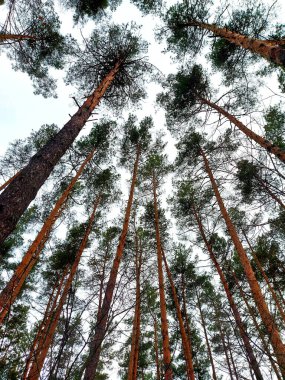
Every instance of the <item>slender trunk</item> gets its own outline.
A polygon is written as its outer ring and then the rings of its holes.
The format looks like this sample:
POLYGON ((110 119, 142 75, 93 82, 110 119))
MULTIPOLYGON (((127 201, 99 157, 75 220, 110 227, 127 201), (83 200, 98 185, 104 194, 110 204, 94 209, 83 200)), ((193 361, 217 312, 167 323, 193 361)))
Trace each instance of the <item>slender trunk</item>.
POLYGON ((21 262, 16 269, 13 275, 3 290, 0 295, 0 323, 2 323, 11 306, 17 297, 26 279, 36 263, 47 239, 55 222, 63 211, 66 202, 75 184, 85 167, 90 161, 94 155, 95 151, 94 149, 86 158, 64 192, 62 194, 56 203, 53 209, 47 218, 43 226, 32 244, 24 256, 21 262))
POLYGON ((155 317, 154 320, 154 346, 155 354, 156 372, 156 376, 157 380, 161 380, 160 368, 159 357, 158 343, 157 328, 157 322, 155 317))
POLYGON ((252 293, 259 312, 267 331, 281 371, 285 378, 285 347, 282 341, 273 317, 271 315, 252 268, 250 262, 238 236, 237 232, 229 216, 225 207, 214 178, 207 159, 202 149, 201 152, 205 165, 206 171, 209 176, 213 189, 223 217, 227 226, 228 231, 232 239, 245 273, 252 293))
POLYGON ((193 213, 197 223, 200 233, 209 253, 209 255, 217 271, 226 294, 229 303, 239 330, 240 335, 242 339, 244 346, 248 356, 249 362, 255 374, 256 380, 264 380, 262 375, 254 353, 252 348, 250 342, 245 326, 242 320, 227 281, 225 276, 216 258, 211 245, 207 239, 202 222, 200 218, 194 205, 192 207, 193 213))
POLYGON ((168 325, 164 287, 164 280, 162 264, 162 252, 160 232, 159 225, 159 220, 157 199, 157 195, 156 191, 157 187, 156 180, 154 172, 153 173, 152 181, 154 204, 154 220, 156 237, 157 259, 158 270, 159 290, 160 300, 161 322, 162 342, 164 366, 165 380, 172 380, 173 376, 171 366, 171 357, 169 340, 168 325))
POLYGON ((95 376, 100 357, 101 347, 106 331, 108 317, 113 297, 113 293, 115 288, 118 271, 123 253, 128 230, 129 222, 133 200, 138 170, 140 155, 140 147, 137 146, 136 158, 134 166, 131 186, 122 231, 119 241, 116 254, 106 288, 102 307, 98 315, 95 329, 95 333, 90 343, 90 350, 86 365, 84 380, 93 380, 95 376))
POLYGON ((10 40, 14 40, 18 41, 23 40, 36 40, 37 38, 37 37, 29 35, 19 34, 0 34, 0 41, 10 40))
POLYGON ((283 309, 275 292, 273 287, 270 282, 256 254, 253 249, 251 244, 247 237, 246 233, 243 231, 245 238, 250 249, 251 254, 261 274, 265 281, 274 300, 278 310, 282 318, 284 323, 285 323, 285 314, 283 309))
POLYGON ((231 345, 227 336, 227 346, 229 350, 230 358, 232 365, 233 369, 236 379, 237 380, 239 380, 239 378, 235 364, 232 352, 231 345))
POLYGON ((191 338, 189 335, 187 336, 185 328, 183 321, 181 310, 174 283, 172 277, 164 252, 163 248, 162 251, 162 255, 166 270, 171 287, 172 294, 175 305, 181 335, 185 361, 186 361, 187 376, 188 380, 195 380, 194 370, 193 366, 192 351, 191 338))
POLYGON ((264 335, 260 328, 260 327, 257 321, 251 306, 250 306, 248 301, 242 288, 239 283, 235 274, 236 273, 233 273, 233 277, 234 279, 242 299, 246 305, 246 306, 251 317, 259 337, 262 343, 263 347, 263 349, 269 360, 275 373, 278 380, 282 380, 282 378, 277 367, 273 358, 268 348, 268 345, 264 338, 264 335))
POLYGON ((274 200, 284 209, 285 209, 285 204, 275 195, 267 184, 258 176, 256 176, 256 178, 260 184, 271 197, 274 200))
MULTIPOLYGON (((284 68, 285 66, 285 49, 279 46, 279 41, 274 42, 272 41, 267 43, 267 40, 262 40, 251 38, 241 34, 231 31, 226 28, 222 28, 215 25, 196 21, 191 21, 184 26, 196 26, 202 29, 210 31, 215 35, 221 37, 234 44, 250 51, 253 53, 261 56, 269 61, 281 66, 284 68)), ((282 39, 281 42, 282 45, 282 39)))
POLYGON ((17 173, 10 178, 3 184, 0 186, 0 191, 1 191, 7 187, 20 173, 20 171, 17 172, 17 173))
POLYGON ((212 376, 214 380, 217 380, 217 376, 213 359, 212 352, 210 345, 206 328, 206 326, 202 310, 199 296, 197 291, 196 289, 196 294, 198 307, 201 320, 201 322, 205 338, 206 342, 207 349, 209 358, 211 364, 212 372, 212 376))
POLYGON ((217 111, 224 116, 231 122, 241 131, 248 137, 253 140, 262 147, 266 149, 268 152, 273 154, 277 157, 283 162, 285 162, 285 151, 272 143, 261 136, 257 134, 248 128, 240 121, 224 109, 216 104, 204 98, 200 97, 200 101, 205 104, 206 104, 217 111))
POLYGON ((135 310, 133 324, 132 337, 130 357, 129 361, 128 374, 128 380, 137 380, 137 373, 138 357, 139 351, 140 329, 140 282, 141 257, 142 251, 139 252, 139 248, 137 232, 136 231, 135 240, 135 244, 136 254, 135 258, 136 276, 136 297, 135 310))
POLYGON ((0 244, 4 241, 9 234, 13 231, 19 219, 36 195, 38 191, 49 176, 54 167, 70 146, 84 126, 94 109, 99 103, 104 94, 111 84, 120 68, 121 63, 117 62, 92 94, 87 98, 83 104, 59 132, 43 147, 31 158, 29 163, 5 190, 0 195, 0 244))
POLYGON ((48 323, 48 327, 45 333, 44 338, 40 343, 37 348, 37 354, 33 355, 34 359, 32 364, 27 372, 26 377, 23 378, 23 380, 38 380, 49 348, 52 342, 64 304, 67 298, 69 292, 71 288, 72 282, 77 271, 80 260, 83 252, 87 244, 89 235, 91 231, 95 216, 96 211, 101 199, 101 194, 96 199, 85 233, 78 250, 74 261, 71 267, 69 274, 67 278, 60 298, 57 306, 52 308, 52 317, 48 323))

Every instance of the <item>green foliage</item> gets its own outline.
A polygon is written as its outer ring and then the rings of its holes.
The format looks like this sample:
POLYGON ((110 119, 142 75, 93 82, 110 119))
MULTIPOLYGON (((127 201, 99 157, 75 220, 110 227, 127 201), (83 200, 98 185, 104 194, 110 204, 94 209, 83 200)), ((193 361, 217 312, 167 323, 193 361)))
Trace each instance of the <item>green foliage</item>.
POLYGON ((284 139, 285 129, 285 112, 283 112, 280 105, 276 105, 278 106, 271 106, 267 111, 264 117, 265 117, 266 124, 264 128, 265 128, 265 136, 267 140, 272 141, 273 144, 278 146, 280 148, 285 150, 285 143, 284 139))
POLYGON ((237 187, 241 192, 244 201, 248 203, 251 203, 254 197, 255 193, 258 189, 257 185, 256 176, 258 176, 259 172, 258 167, 254 164, 245 159, 244 160, 240 160, 237 164, 237 172, 236 176, 239 181, 239 183, 237 187))
POLYGON ((105 10, 109 7, 114 11, 121 2, 121 0, 62 0, 62 2, 66 7, 74 10, 73 18, 76 23, 79 21, 85 21, 90 18, 97 20, 101 18, 105 14, 105 10))
POLYGON ((136 6, 137 6, 140 11, 145 15, 152 14, 156 15, 161 11, 162 5, 162 0, 131 0, 132 3, 136 6))

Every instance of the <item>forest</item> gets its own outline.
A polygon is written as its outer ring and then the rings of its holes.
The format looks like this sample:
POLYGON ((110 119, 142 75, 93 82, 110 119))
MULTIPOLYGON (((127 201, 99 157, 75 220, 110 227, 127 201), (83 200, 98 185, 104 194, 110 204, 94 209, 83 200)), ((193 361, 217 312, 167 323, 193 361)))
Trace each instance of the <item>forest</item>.
POLYGON ((87 0, 0 0, 1 105, 0 184, 0 380, 285 380, 285 42, 284 3, 270 0, 87 0))

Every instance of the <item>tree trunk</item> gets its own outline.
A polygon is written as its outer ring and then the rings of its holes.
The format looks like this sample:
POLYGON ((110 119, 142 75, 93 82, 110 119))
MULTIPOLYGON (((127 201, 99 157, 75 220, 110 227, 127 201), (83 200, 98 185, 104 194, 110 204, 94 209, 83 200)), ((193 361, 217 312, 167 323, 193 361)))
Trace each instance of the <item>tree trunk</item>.
POLYGON ((160 303, 161 319, 161 323, 162 341, 163 353, 165 380, 172 380, 173 376, 171 366, 171 357, 169 341, 168 326, 166 307, 166 303, 164 289, 164 280, 162 264, 162 251, 160 234, 158 209, 157 200, 156 188, 157 188, 155 175, 153 171, 152 185, 153 189, 154 207, 154 220, 156 236, 156 240, 158 273, 159 287, 160 303))
POLYGON ((38 191, 49 176, 54 167, 70 146, 84 126, 94 109, 99 103, 104 94, 112 82, 120 68, 120 62, 117 62, 112 70, 105 77, 94 92, 89 96, 78 110, 58 133, 43 147, 31 158, 29 163, 11 183, 0 195, 0 244, 4 241, 9 234, 13 231, 19 219, 36 195, 38 191))
POLYGON ((200 315, 201 321, 202 326, 206 342, 207 349, 209 358, 210 360, 212 371, 212 376, 214 380, 217 380, 217 377, 214 362, 210 345, 207 332, 204 318, 202 310, 199 296, 197 290, 195 290, 196 294, 198 307, 200 315))
POLYGON ((102 307, 98 315, 95 329, 95 333, 90 343, 90 350, 86 365, 84 380, 93 380, 95 376, 100 357, 101 347, 106 331, 107 323, 115 286, 119 267, 122 257, 124 249, 129 223, 135 188, 137 177, 140 154, 140 148, 137 146, 136 158, 134 166, 132 180, 129 197, 124 220, 122 232, 119 241, 116 254, 106 288, 102 307))
POLYGON ((32 356, 33 358, 32 365, 30 365, 25 378, 24 376, 23 380, 38 380, 49 348, 52 342, 56 329, 64 304, 67 298, 69 292, 71 288, 72 282, 77 271, 81 256, 87 244, 89 235, 91 231, 95 216, 96 211, 101 199, 101 195, 97 196, 97 197, 93 207, 93 210, 90 216, 87 228, 78 250, 74 261, 71 267, 69 274, 67 278, 60 298, 57 306, 53 305, 51 312, 52 314, 50 320, 46 323, 48 326, 45 332, 43 339, 39 343, 36 348, 35 352, 32 356))
POLYGON ((248 137, 253 140, 262 147, 266 149, 268 152, 273 154, 277 157, 283 162, 285 162, 285 151, 277 146, 271 143, 248 128, 240 121, 224 109, 216 104, 204 98, 200 97, 199 100, 200 98, 201 103, 206 104, 224 116, 231 122, 241 131, 248 137))
POLYGON ((19 41, 22 40, 36 40, 37 38, 37 37, 29 35, 19 34, 0 34, 0 41, 13 40, 19 41))
POLYGON ((249 240, 248 240, 247 236, 243 230, 243 232, 245 238, 250 249, 251 254, 261 274, 265 281, 274 300, 278 310, 283 320, 283 323, 285 323, 285 314, 283 309, 276 294, 274 289, 269 280, 260 262, 251 245, 249 240))
POLYGON ((232 365, 236 380, 239 380, 239 378, 235 364, 232 352, 231 345, 229 341, 228 336, 227 337, 227 346, 229 350, 230 358, 232 365))
POLYGON ((142 250, 139 250, 139 248, 137 232, 135 232, 135 244, 136 254, 135 258, 136 274, 136 300, 134 317, 133 324, 132 337, 130 358, 129 362, 128 373, 128 380, 137 380, 137 372, 139 351, 140 331, 140 317, 141 313, 140 306, 141 299, 140 288, 140 277, 142 254, 142 250))
POLYGON ((154 319, 154 346, 155 354, 156 372, 156 378, 157 380, 161 380, 160 370, 159 355, 158 345, 157 328, 157 322, 155 316, 154 319))
POLYGON ((209 255, 217 271, 226 294, 229 303, 239 330, 240 335, 242 339, 244 346, 248 356, 249 362, 255 374, 256 380, 264 380, 262 375, 254 353, 252 348, 250 342, 245 326, 242 320, 227 281, 225 276, 216 258, 211 245, 207 239, 202 222, 200 218, 194 205, 192 207, 193 213, 197 223, 200 233, 209 253, 209 255))
POLYGON ((262 180, 259 176, 255 176, 255 177, 258 181, 260 184, 271 197, 274 200, 284 209, 285 209, 285 206, 283 202, 274 194, 270 188, 266 183, 266 182, 262 180))
POLYGON ((267 43, 267 40, 262 40, 251 38, 246 36, 229 30, 230 29, 217 27, 216 25, 195 21, 191 21, 184 26, 196 26, 203 29, 210 31, 215 35, 221 37, 234 44, 250 51, 261 56, 269 61, 281 66, 285 69, 285 50, 279 44, 278 40, 274 46, 273 41, 267 43))
POLYGON ((13 275, 3 290, 0 295, 0 323, 2 323, 4 318, 18 295, 26 279, 36 263, 54 224, 62 212, 66 202, 76 182, 86 166, 94 156, 95 150, 93 150, 86 158, 64 192, 62 194, 56 203, 53 209, 47 218, 43 226, 32 244, 24 256, 21 262, 16 269, 13 275))
POLYGON ((0 191, 1 191, 7 187, 19 174, 21 172, 19 171, 9 179, 3 184, 0 186, 0 191))
POLYGON ((223 217, 227 226, 228 231, 232 239, 245 273, 247 279, 257 307, 268 334, 282 374, 285 378, 285 347, 282 341, 273 317, 270 313, 259 285, 257 281, 249 260, 239 238, 236 230, 231 220, 225 207, 214 178, 207 159, 202 149, 201 152, 205 165, 206 171, 209 176, 213 189, 223 217))
POLYGON ((191 338, 189 335, 187 336, 185 328, 183 321, 181 310, 174 283, 172 277, 164 252, 163 248, 162 250, 162 255, 166 270, 171 287, 172 294, 175 305, 181 335, 184 354, 185 362, 186 360, 187 378, 189 380, 195 380, 194 370, 193 366, 192 351, 191 338))

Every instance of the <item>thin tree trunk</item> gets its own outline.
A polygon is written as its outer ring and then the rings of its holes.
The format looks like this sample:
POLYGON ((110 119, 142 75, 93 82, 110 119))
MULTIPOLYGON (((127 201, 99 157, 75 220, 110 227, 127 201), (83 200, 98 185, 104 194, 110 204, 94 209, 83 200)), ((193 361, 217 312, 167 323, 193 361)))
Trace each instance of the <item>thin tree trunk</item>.
POLYGON ((158 343, 157 330, 157 322, 155 316, 154 319, 154 346, 155 354, 156 372, 156 378, 157 380, 161 380, 160 368, 159 357, 158 343))
POLYGON ((278 310, 282 318, 284 323, 285 323, 285 314, 283 309, 276 294, 274 289, 269 280, 256 254, 253 249, 251 244, 247 237, 246 233, 243 231, 245 238, 250 249, 251 254, 261 274, 265 281, 274 300, 278 310))
POLYGON ((3 184, 0 186, 0 191, 1 191, 7 187, 19 174, 21 172, 19 171, 9 179, 3 184))
POLYGON ((207 239, 202 222, 200 218, 194 205, 192 207, 193 213, 197 223, 200 233, 209 253, 209 255, 217 271, 226 294, 227 298, 235 319, 235 321, 238 327, 239 331, 241 337, 246 351, 248 356, 249 362, 255 374, 256 380, 264 380, 262 375, 254 353, 252 348, 250 342, 245 326, 242 320, 227 281, 225 276, 216 258, 211 245, 207 239))
POLYGON ((0 41, 11 40, 18 40, 16 41, 25 40, 36 40, 37 38, 37 37, 29 35, 19 34, 0 34, 0 41))
POLYGON ((284 209, 285 209, 285 205, 272 191, 269 187, 259 176, 255 176, 258 181, 265 190, 271 197, 274 200, 284 209))
POLYGON ((73 178, 66 189, 59 198, 34 241, 24 256, 21 262, 16 269, 13 275, 3 290, 0 295, 0 323, 2 323, 11 306, 17 297, 26 279, 36 263, 55 222, 63 211, 66 202, 76 182, 86 166, 94 156, 95 150, 93 150, 86 158, 81 165, 75 176, 73 178))
POLYGON ((202 310, 199 296, 197 290, 195 290, 196 294, 198 307, 201 319, 201 322, 205 338, 208 354, 210 360, 212 371, 212 376, 214 380, 217 380, 217 376, 213 359, 212 352, 209 341, 207 332, 204 318, 202 310))
POLYGON ((141 315, 140 306, 141 299, 140 290, 140 274, 141 268, 142 252, 139 248, 137 232, 135 232, 135 247, 136 253, 135 257, 136 275, 136 300, 134 318, 133 324, 132 337, 130 357, 128 371, 128 380, 137 380, 137 370, 139 349, 140 331, 140 313, 141 315))
POLYGON ((239 379, 237 371, 234 360, 232 352, 231 345, 229 341, 228 336, 227 335, 227 346, 229 350, 230 358, 232 365, 233 369, 236 379, 236 380, 240 380, 239 379))
POLYGON ((268 348, 268 344, 266 342, 264 338, 264 335, 260 328, 253 311, 251 306, 250 306, 248 301, 241 286, 240 285, 236 276, 234 272, 233 273, 233 277, 234 279, 240 294, 246 306, 251 317, 259 337, 261 340, 265 354, 266 354, 270 362, 278 380, 282 380, 282 378, 277 367, 273 358, 268 348))
POLYGON ((45 332, 44 338, 40 341, 37 347, 34 355, 30 355, 34 358, 32 362, 29 366, 29 368, 23 380, 38 380, 49 348, 52 342, 61 313, 68 294, 71 288, 72 282, 77 271, 80 260, 83 252, 87 244, 89 235, 91 231, 95 216, 96 211, 101 199, 101 195, 97 196, 85 233, 78 250, 74 261, 72 265, 68 276, 65 283, 58 305, 51 310, 52 314, 51 318, 48 322, 48 327, 45 332))
POLYGON ((211 101, 201 97, 199 98, 201 102, 202 103, 206 104, 217 111, 224 116, 231 122, 241 131, 248 137, 253 140, 262 147, 266 149, 268 152, 273 154, 277 157, 283 162, 285 162, 285 151, 272 143, 261 136, 257 134, 248 128, 240 121, 224 109, 211 101))
POLYGON ((187 336, 185 328, 183 321, 181 310, 174 283, 172 277, 164 252, 163 248, 162 251, 162 255, 166 270, 171 287, 173 299, 175 304, 176 311, 181 335, 184 354, 184 357, 186 362, 187 376, 188 380, 195 380, 194 370, 193 366, 192 351, 191 338, 189 335, 187 336))
POLYGON ((157 187, 155 173, 153 172, 152 182, 154 203, 154 218, 156 238, 157 258, 158 271, 159 289, 160 300, 161 322, 162 342, 163 352, 164 368, 165 380, 172 380, 173 376, 171 366, 171 357, 169 340, 168 325, 167 315, 166 308, 166 303, 164 289, 164 280, 162 264, 162 251, 160 234, 159 223, 158 207, 157 202, 157 195, 156 191, 157 187))
POLYGON ((108 282, 106 287, 105 294, 100 314, 98 314, 97 321, 95 329, 95 333, 90 343, 90 350, 86 365, 84 380, 93 380, 95 376, 100 357, 101 348, 104 337, 105 336, 108 318, 114 291, 119 267, 123 253, 128 230, 129 222, 133 200, 138 170, 140 155, 140 147, 137 146, 136 158, 134 166, 131 186, 122 231, 119 241, 116 254, 110 274, 108 282))
MULTIPOLYGON (((215 25, 196 21, 190 21, 184 26, 196 26, 202 29, 210 31, 215 35, 221 37, 234 44, 250 51, 253 53, 261 56, 269 61, 281 66, 284 68, 285 66, 285 49, 280 46, 279 47, 280 41, 276 41, 275 45, 272 40, 267 43, 267 40, 262 40, 251 38, 241 34, 231 31, 226 28, 222 28, 215 25)), ((281 39, 281 45, 283 42, 281 39)))
POLYGON ((211 170, 206 156, 202 149, 200 151, 202 155, 207 173, 208 174, 222 215, 225 221, 227 228, 235 247, 242 265, 254 299, 268 334, 282 374, 285 378, 285 346, 282 341, 273 317, 271 315, 252 268, 250 262, 238 236, 237 232, 231 220, 225 207, 211 170))
POLYGON ((31 158, 29 163, 12 182, 0 195, 0 244, 4 241, 9 234, 13 231, 19 219, 36 195, 38 191, 49 176, 54 167, 70 146, 84 126, 94 109, 99 103, 104 94, 111 84, 120 68, 121 62, 117 62, 92 94, 87 98, 83 104, 59 132, 43 147, 31 158))

